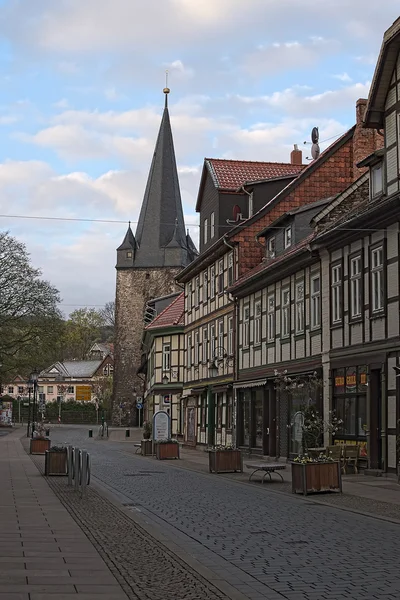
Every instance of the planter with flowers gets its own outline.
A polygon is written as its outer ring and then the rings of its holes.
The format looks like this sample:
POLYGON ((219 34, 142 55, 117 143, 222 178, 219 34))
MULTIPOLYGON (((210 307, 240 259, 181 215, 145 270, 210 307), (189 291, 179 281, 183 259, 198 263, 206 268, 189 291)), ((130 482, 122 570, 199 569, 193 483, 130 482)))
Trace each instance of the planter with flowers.
POLYGON ((152 423, 149 421, 145 421, 143 424, 143 428, 142 432, 143 438, 141 441, 141 456, 151 456, 153 453, 153 444, 151 439, 152 431, 152 423))
POLYGON ((215 447, 208 449, 209 461, 209 472, 214 473, 243 472, 243 467, 242 454, 240 450, 229 446, 215 446, 215 447))
POLYGON ((179 459, 180 455, 179 444, 177 440, 173 439, 169 439, 165 440, 155 441, 155 452, 156 458, 160 460, 173 459, 179 459))
POLYGON ((292 493, 301 493, 305 495, 310 493, 330 491, 342 492, 341 469, 340 461, 336 461, 320 447, 326 433, 333 437, 342 426, 342 420, 337 418, 333 412, 329 411, 328 418, 324 419, 319 413, 312 399, 322 386, 322 381, 318 378, 316 373, 300 377, 289 377, 286 372, 281 373, 275 370, 275 380, 276 388, 290 393, 294 399, 300 400, 296 417, 298 448, 298 455, 294 457, 291 463, 292 469, 292 493))
POLYGON ((39 455, 45 455, 45 452, 50 449, 50 445, 51 441, 45 434, 45 429, 42 423, 37 423, 30 442, 30 454, 39 455))
POLYGON ((67 449, 64 447, 60 447, 54 446, 45 452, 45 476, 63 476, 67 475, 67 449))

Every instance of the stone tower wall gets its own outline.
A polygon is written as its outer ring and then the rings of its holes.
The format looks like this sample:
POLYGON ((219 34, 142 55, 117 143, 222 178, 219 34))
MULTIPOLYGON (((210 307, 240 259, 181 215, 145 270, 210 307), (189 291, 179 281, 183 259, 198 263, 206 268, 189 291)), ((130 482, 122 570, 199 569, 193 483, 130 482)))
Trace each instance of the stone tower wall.
POLYGON ((137 425, 137 413, 132 390, 136 388, 137 396, 143 396, 143 376, 137 376, 136 372, 141 363, 141 343, 144 325, 143 316, 145 306, 148 300, 182 290, 175 282, 175 278, 181 269, 172 268, 126 269, 117 269, 116 294, 116 316, 114 376, 113 405, 112 422, 117 425, 137 425), (125 406, 120 409, 120 403, 125 406))

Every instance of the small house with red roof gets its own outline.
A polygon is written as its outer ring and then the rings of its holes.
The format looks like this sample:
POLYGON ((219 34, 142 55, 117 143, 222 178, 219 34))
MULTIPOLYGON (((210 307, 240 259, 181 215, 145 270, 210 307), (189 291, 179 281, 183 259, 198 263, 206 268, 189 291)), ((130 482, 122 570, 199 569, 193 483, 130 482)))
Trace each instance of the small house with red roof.
POLYGON ((171 434, 183 440, 185 428, 184 414, 182 398, 184 362, 184 292, 176 296, 165 297, 168 304, 152 321, 145 326, 142 342, 142 350, 143 354, 142 363, 139 373, 145 375, 144 408, 144 420, 151 421, 154 413, 160 410, 166 411, 171 416, 171 434))

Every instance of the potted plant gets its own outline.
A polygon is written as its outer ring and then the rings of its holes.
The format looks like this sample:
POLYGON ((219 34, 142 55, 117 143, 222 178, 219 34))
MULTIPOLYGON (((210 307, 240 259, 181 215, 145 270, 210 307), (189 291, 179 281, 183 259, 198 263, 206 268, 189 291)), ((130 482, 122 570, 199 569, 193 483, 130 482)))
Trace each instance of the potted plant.
POLYGON ((216 446, 208 449, 209 461, 209 472, 214 473, 243 472, 243 467, 242 455, 241 451, 231 446, 216 446))
POLYGON ((67 475, 67 449, 63 447, 54 446, 45 452, 45 475, 48 476, 58 475, 63 476, 67 475))
POLYGON ((37 454, 44 455, 46 451, 50 449, 50 439, 46 437, 45 433, 45 429, 42 423, 37 423, 30 442, 30 454, 37 454))
POLYGON ((168 439, 166 440, 160 440, 155 442, 156 458, 160 460, 171 459, 179 459, 180 457, 179 444, 177 440, 173 439, 168 439))
POLYGON ((152 431, 152 425, 151 421, 145 421, 143 424, 143 428, 142 432, 143 438, 141 441, 141 454, 144 456, 148 456, 153 454, 153 444, 151 439, 152 431))
POLYGON ((334 460, 326 454, 321 453, 319 457, 313 458, 307 455, 299 456, 294 459, 291 464, 292 470, 292 492, 306 495, 310 493, 333 491, 342 492, 341 466, 339 461, 334 460))

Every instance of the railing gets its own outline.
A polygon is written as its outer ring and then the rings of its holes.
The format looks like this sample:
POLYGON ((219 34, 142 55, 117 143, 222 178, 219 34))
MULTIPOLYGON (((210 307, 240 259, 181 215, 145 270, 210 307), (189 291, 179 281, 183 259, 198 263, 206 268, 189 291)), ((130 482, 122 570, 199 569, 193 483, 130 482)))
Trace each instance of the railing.
POLYGON ((86 487, 90 484, 91 470, 91 464, 89 452, 68 445, 67 450, 68 486, 74 486, 75 491, 80 492, 82 498, 86 495, 86 487))

